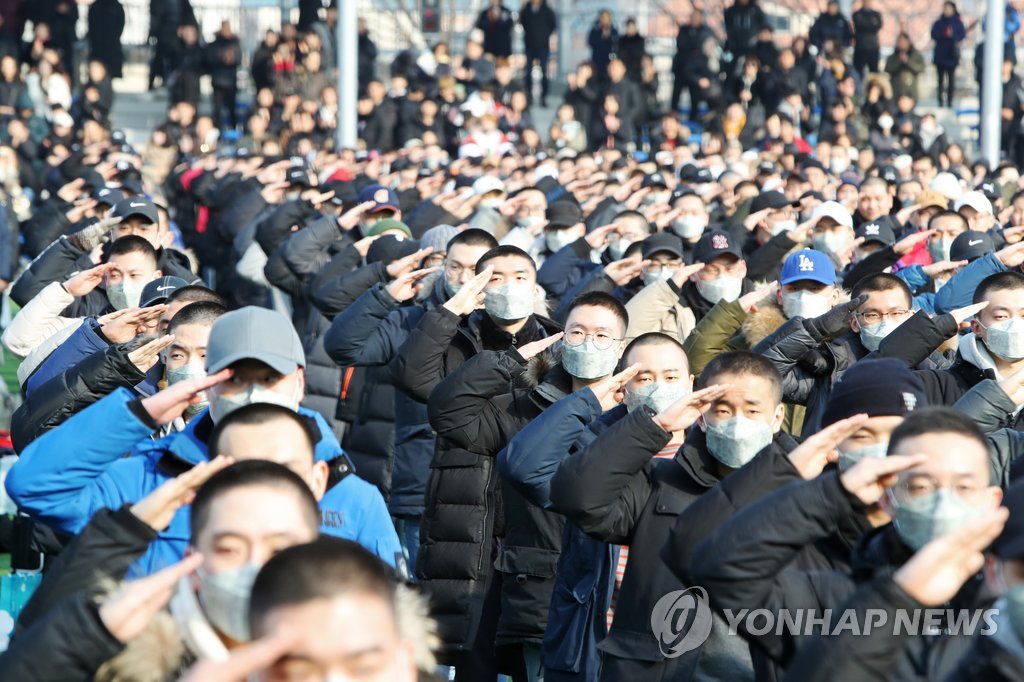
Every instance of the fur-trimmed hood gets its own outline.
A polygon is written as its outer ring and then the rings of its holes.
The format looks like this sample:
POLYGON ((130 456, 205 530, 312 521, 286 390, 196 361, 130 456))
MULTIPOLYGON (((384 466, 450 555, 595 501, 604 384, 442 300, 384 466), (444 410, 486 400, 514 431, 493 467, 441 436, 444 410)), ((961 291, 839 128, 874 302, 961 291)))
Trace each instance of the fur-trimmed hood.
MULTIPOLYGON (((759 343, 780 328, 788 319, 783 310, 777 303, 773 294, 758 303, 756 312, 751 313, 744 322, 740 332, 748 347, 752 349, 759 343)), ((847 302, 849 298, 849 293, 840 288, 840 295, 837 304, 847 302)))

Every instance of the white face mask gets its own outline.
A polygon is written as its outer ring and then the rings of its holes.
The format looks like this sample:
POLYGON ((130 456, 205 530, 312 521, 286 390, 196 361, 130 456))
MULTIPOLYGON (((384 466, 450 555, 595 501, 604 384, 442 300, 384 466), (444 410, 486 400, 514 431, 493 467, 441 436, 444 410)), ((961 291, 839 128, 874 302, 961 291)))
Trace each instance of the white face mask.
MULTIPOLYGON (((258 384, 251 384, 246 390, 229 395, 218 395, 210 391, 206 394, 209 400, 211 417, 215 423, 232 412, 247 405, 255 403, 266 403, 279 405, 297 412, 302 395, 294 395, 290 396, 282 394, 258 384)), ((299 393, 297 384, 295 393, 299 393)))
POLYGON ((118 310, 122 310, 139 306, 143 289, 147 283, 138 283, 124 277, 121 282, 108 285, 106 290, 108 299, 113 307, 118 310))
POLYGON ((570 229, 553 229, 545 231, 544 237, 546 246, 551 253, 556 253, 561 249, 577 240, 578 238, 574 231, 570 229))
POLYGON ((879 127, 883 130, 886 131, 890 130, 894 125, 894 121, 892 117, 887 115, 882 115, 877 119, 879 127))
POLYGON ((1010 320, 994 323, 986 328, 986 335, 985 344, 991 353, 1007 361, 1017 361, 1024 358, 1024 321, 1016 318, 1010 320))
POLYGON ((645 272, 643 276, 643 281, 645 286, 661 281, 666 281, 672 278, 676 272, 674 269, 663 267, 659 272, 645 272))
POLYGON ((774 236, 783 232, 787 232, 793 230, 797 227, 797 223, 795 219, 787 219, 774 222, 775 223, 769 223, 771 234, 774 236))
POLYGON ((631 412, 640 407, 646 405, 655 413, 662 412, 674 403, 691 392, 688 382, 680 381, 673 383, 651 382, 647 384, 625 392, 624 401, 628 411, 631 412))
POLYGON ((619 260, 623 258, 626 251, 632 243, 632 241, 624 237, 616 240, 610 243, 607 248, 610 255, 613 260, 619 260))
POLYGON ((707 226, 707 216, 695 215, 685 215, 673 221, 673 230, 681 237, 685 239, 693 239, 699 237, 703 232, 707 226))
POLYGON ((814 235, 812 239, 812 248, 816 250, 832 254, 834 256, 838 257, 849 250, 850 243, 846 235, 836 232, 831 231, 820 234, 814 235))
POLYGON ((748 418, 740 414, 716 424, 707 423, 706 436, 708 452, 728 468, 738 469, 751 460, 755 455, 772 442, 773 434, 771 427, 766 423, 748 418))
POLYGON ((195 571, 200 580, 199 597, 204 613, 209 621, 222 633, 236 641, 243 642, 250 640, 248 616, 251 589, 261 566, 249 562, 235 569, 210 574, 201 567, 195 571))
POLYGON ((727 275, 722 275, 715 279, 708 282, 697 278, 695 285, 699 293, 704 299, 710 303, 715 304, 723 300, 731 302, 737 300, 742 292, 743 278, 727 275))
POLYGON ((801 317, 808 319, 818 317, 831 309, 830 300, 824 295, 805 290, 801 291, 782 294, 782 306, 787 318, 801 317))

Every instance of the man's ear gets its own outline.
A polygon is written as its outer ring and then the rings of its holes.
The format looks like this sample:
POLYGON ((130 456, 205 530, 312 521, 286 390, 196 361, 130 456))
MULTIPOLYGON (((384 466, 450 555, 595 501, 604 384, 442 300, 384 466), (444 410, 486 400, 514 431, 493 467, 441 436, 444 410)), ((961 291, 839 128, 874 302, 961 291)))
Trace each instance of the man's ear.
POLYGON ((326 493, 329 474, 329 468, 326 462, 322 461, 316 461, 313 465, 310 483, 311 491, 316 499, 320 501, 326 493))
POLYGON ((697 419, 696 424, 698 425, 702 432, 707 433, 707 424, 703 413, 702 413, 697 419))
POLYGON ((153 281, 154 280, 158 279, 164 276, 161 270, 156 270, 153 277, 153 281))
POLYGON ((776 408, 775 414, 773 417, 771 426, 773 433, 777 433, 781 430, 786 414, 786 408, 784 404, 780 403, 776 408))

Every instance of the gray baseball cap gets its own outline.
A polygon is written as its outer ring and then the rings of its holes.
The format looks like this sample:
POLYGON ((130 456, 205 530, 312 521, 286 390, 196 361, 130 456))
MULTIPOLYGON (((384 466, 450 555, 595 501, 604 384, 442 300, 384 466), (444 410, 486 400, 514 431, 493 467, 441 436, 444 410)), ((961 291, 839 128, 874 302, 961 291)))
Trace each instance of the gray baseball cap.
POLYGON ((206 368, 208 373, 215 373, 241 360, 253 359, 263 362, 282 374, 291 374, 299 367, 305 367, 306 361, 301 341, 290 319, 275 311, 255 306, 248 306, 228 313, 219 317, 211 328, 206 355, 206 368))

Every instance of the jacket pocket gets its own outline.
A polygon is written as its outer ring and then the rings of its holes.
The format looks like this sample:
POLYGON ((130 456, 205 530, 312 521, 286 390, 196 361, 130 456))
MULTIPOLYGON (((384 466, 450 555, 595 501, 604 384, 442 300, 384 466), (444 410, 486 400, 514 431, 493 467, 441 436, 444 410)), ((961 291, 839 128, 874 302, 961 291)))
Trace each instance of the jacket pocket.
POLYGON ((653 509, 654 513, 663 515, 678 516, 688 505, 690 500, 682 497, 671 490, 663 489, 659 493, 653 509))
POLYGON ((538 548, 507 546, 502 546, 495 561, 495 568, 500 572, 517 576, 526 576, 545 579, 554 577, 560 552, 555 550, 547 550, 538 548))

